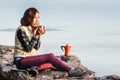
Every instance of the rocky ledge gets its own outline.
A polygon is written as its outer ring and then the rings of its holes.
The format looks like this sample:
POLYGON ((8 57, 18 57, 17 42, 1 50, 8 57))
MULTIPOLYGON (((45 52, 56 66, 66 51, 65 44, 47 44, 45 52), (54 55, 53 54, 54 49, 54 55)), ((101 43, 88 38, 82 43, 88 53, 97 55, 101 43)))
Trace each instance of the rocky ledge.
POLYGON ((39 73, 36 77, 35 75, 34 77, 27 73, 20 71, 14 71, 11 69, 16 68, 16 67, 17 66, 13 65, 13 57, 14 47, 12 46, 8 46, 0 45, 0 80, 120 80, 120 76, 116 75, 112 75, 97 77, 84 79, 77 75, 80 75, 85 72, 89 72, 90 70, 84 66, 82 65, 80 60, 77 56, 73 55, 72 55, 68 57, 66 57, 62 55, 60 56, 62 60, 65 64, 67 64, 72 67, 76 69, 76 73, 74 73, 74 77, 68 77, 68 76, 67 72, 63 71, 60 71, 54 68, 50 69, 47 69, 39 71, 39 73))

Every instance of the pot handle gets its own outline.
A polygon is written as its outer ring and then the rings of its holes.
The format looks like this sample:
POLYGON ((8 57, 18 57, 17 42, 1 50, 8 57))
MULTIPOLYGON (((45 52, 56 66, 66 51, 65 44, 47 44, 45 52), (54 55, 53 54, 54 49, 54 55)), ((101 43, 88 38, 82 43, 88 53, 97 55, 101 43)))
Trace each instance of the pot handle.
POLYGON ((64 47, 66 46, 61 46, 61 50, 64 51, 64 47))

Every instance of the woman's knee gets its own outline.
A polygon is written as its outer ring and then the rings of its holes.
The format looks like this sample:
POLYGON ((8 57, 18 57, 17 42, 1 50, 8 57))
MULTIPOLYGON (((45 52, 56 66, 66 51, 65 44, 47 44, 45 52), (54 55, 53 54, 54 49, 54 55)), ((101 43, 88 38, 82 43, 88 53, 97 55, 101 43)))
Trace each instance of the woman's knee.
POLYGON ((49 53, 49 56, 48 57, 50 60, 55 58, 56 57, 53 53, 49 53))
POLYGON ((49 57, 54 56, 54 54, 53 53, 49 53, 49 57))
POLYGON ((49 54, 49 59, 53 58, 51 59, 57 59, 61 60, 60 56, 56 56, 52 53, 49 54))

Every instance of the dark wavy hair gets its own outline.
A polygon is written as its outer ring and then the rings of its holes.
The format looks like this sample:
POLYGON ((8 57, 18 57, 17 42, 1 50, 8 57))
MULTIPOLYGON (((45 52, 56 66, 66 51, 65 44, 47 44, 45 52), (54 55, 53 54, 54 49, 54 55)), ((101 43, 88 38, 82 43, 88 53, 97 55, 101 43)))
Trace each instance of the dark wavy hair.
POLYGON ((27 26, 31 25, 31 23, 34 17, 37 12, 39 13, 37 9, 33 7, 29 8, 24 12, 23 18, 22 16, 21 20, 21 25, 23 26, 27 26))

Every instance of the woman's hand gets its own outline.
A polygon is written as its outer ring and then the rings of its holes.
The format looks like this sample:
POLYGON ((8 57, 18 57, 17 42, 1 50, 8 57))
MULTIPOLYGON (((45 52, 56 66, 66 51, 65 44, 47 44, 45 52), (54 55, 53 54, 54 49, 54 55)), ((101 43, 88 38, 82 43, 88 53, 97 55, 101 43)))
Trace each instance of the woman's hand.
POLYGON ((44 25, 43 27, 38 27, 37 31, 36 32, 35 37, 37 38, 44 34, 45 34, 46 30, 44 25))
POLYGON ((43 27, 39 27, 39 30, 41 34, 45 34, 46 31, 45 26, 41 26, 43 27))

